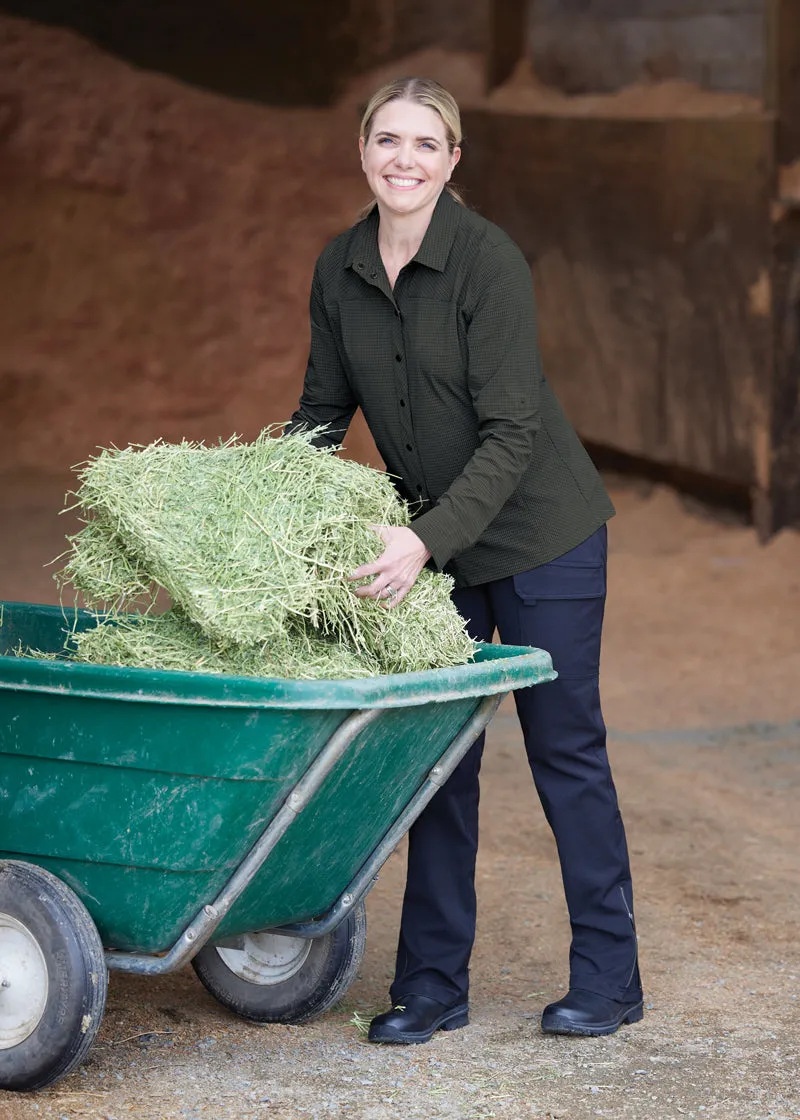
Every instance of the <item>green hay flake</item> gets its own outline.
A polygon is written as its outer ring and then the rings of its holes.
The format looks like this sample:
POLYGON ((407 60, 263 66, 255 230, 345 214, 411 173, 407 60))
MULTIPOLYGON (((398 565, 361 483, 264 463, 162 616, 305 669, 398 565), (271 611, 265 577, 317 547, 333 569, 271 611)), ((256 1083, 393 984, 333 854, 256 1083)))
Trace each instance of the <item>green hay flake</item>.
POLYGON ((70 639, 75 648, 73 658, 80 662, 128 667, 297 679, 331 679, 372 677, 381 671, 376 662, 341 645, 301 630, 269 647, 231 646, 221 650, 178 610, 171 610, 161 615, 120 616, 73 634, 70 639))
POLYGON ((116 614, 136 605, 151 622, 133 631, 123 615, 91 639, 79 638, 83 658, 104 659, 99 645, 108 641, 111 663, 147 665, 154 668, 186 668, 189 661, 202 671, 255 673, 305 678, 403 672, 462 664, 472 659, 475 647, 451 601, 452 579, 426 568, 402 603, 390 611, 372 599, 359 599, 348 576, 356 567, 377 557, 384 547, 371 525, 410 525, 409 512, 386 474, 312 446, 313 432, 280 436, 271 427, 250 444, 234 438, 215 446, 187 442, 103 450, 81 467, 75 499, 86 524, 71 540, 67 563, 57 577, 63 590, 70 584, 92 605, 116 614), (162 588, 180 613, 156 616, 152 611, 162 588), (180 654, 176 651, 176 618, 181 620, 180 654))

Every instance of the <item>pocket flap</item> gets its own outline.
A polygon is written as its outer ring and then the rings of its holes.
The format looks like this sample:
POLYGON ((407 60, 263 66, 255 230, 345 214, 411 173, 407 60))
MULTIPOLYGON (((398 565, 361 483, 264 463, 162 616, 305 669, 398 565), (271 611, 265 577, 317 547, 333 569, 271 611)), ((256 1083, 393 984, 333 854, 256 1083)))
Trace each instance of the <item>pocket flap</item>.
POLYGON ((534 602, 539 599, 569 599, 602 597, 606 592, 606 575, 604 566, 590 566, 564 564, 554 561, 513 576, 514 589, 521 599, 526 602, 534 602))

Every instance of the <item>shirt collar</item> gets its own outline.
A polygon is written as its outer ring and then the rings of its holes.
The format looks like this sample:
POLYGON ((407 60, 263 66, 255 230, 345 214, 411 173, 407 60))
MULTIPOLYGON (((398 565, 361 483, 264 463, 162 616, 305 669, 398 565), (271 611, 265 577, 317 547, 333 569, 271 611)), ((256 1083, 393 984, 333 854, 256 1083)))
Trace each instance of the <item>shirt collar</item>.
MULTIPOLYGON (((413 260, 437 271, 444 271, 455 237, 460 217, 461 205, 444 189, 438 199, 422 242, 413 260)), ((355 228, 355 235, 345 267, 353 267, 361 275, 374 273, 380 260, 378 245, 379 214, 376 206, 355 228)))
POLYGON ((462 207, 445 188, 439 198, 420 247, 413 259, 417 262, 441 272, 445 269, 458 227, 462 207))

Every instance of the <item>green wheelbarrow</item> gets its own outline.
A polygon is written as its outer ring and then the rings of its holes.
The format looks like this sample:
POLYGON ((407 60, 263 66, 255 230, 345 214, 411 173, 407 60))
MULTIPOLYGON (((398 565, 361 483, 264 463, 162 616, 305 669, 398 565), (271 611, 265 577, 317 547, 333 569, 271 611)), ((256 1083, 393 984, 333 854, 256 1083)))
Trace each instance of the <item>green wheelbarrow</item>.
MULTIPOLYGON (((104 1010, 109 969, 152 975, 170 972, 190 961, 204 986, 229 1009, 256 1022, 304 1023, 335 1005, 355 977, 365 946, 365 898, 382 864, 491 718, 505 693, 555 678, 549 654, 530 648, 483 644, 474 663, 457 668, 353 680, 308 682, 127 669, 7 656, 19 644, 54 653, 62 649, 68 625, 58 607, 5 602, 0 639, 0 1089, 33 1090, 53 1083, 77 1066, 97 1034, 104 1010)), ((79 625, 91 625, 92 616, 81 612, 79 625)))

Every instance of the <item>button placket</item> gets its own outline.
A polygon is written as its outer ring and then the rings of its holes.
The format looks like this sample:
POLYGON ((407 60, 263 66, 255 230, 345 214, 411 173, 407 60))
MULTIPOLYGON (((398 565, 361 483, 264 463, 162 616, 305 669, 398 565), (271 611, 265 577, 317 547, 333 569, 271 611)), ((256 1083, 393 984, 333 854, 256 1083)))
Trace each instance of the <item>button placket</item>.
MULTIPOLYGON (((405 346, 402 334, 402 316, 398 307, 397 312, 397 319, 398 331, 394 339, 400 338, 396 345, 395 358, 398 368, 400 435, 403 440, 405 451, 415 459, 410 474, 419 477, 420 465, 418 461, 409 396, 408 371, 408 365, 405 355, 405 346)), ((423 496, 425 487, 420 483, 416 482, 412 484, 418 495, 423 496)))

